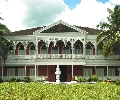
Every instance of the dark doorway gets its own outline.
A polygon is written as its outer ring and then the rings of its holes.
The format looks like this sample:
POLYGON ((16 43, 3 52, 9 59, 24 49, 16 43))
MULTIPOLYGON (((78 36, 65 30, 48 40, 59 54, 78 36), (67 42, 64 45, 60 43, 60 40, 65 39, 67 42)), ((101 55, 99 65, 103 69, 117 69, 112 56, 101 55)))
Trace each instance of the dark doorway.
MULTIPOLYGON (((60 77, 60 82, 67 82, 67 65, 60 65, 59 67, 61 72, 60 77)), ((55 72, 56 70, 56 65, 55 67, 55 72)), ((55 79, 56 81, 56 77, 55 75, 55 79)))

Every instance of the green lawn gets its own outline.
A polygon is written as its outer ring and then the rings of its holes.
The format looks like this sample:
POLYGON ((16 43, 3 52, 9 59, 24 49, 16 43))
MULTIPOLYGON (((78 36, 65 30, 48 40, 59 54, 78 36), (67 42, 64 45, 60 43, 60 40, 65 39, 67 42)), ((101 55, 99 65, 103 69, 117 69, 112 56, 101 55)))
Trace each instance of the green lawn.
POLYGON ((120 86, 112 83, 102 82, 94 84, 70 84, 72 85, 64 84, 43 84, 32 82, 33 83, 23 84, 15 82, 7 83, 5 82, 0 84, 0 100, 120 100, 120 86))

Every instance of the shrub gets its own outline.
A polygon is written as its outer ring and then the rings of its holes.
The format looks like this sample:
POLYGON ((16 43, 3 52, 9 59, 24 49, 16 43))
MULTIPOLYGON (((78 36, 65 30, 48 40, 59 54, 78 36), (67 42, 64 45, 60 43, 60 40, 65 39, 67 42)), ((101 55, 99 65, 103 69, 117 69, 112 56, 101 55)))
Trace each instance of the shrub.
POLYGON ((82 82, 86 82, 88 80, 84 77, 78 77, 77 82, 80 82, 78 83, 82 82))
POLYGON ((113 82, 117 85, 120 85, 120 80, 118 79, 113 82))
POLYGON ((109 77, 107 77, 107 80, 111 80, 111 78, 109 77))
POLYGON ((4 82, 3 81, 1 77, 0 78, 0 83, 4 82))
POLYGON ((23 81, 26 82, 31 82, 33 80, 29 77, 24 77, 23 81))
POLYGON ((98 76, 94 75, 93 75, 87 80, 90 82, 94 82, 98 81, 98 76))
POLYGON ((10 78, 10 82, 16 82, 16 78, 12 77, 14 78, 10 78))
POLYGON ((15 80, 17 81, 15 82, 21 82, 23 81, 19 78, 15 80))
POLYGON ((106 82, 112 82, 111 78, 109 77, 108 76, 106 80, 103 81, 106 82))

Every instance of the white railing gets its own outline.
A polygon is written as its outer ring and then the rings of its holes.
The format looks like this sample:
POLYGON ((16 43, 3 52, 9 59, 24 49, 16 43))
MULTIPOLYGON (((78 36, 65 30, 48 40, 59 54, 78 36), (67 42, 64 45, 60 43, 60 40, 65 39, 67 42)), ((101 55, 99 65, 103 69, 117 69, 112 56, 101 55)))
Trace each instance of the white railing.
POLYGON ((73 59, 71 58, 76 59, 83 59, 84 57, 84 55, 83 54, 79 55, 65 54, 39 54, 38 57, 40 59, 73 59))
POLYGON ((36 59, 36 55, 8 55, 8 60, 27 60, 42 59, 79 59, 94 60, 104 60, 108 59, 109 60, 113 60, 120 59, 120 56, 118 55, 113 56, 108 58, 104 58, 104 56, 102 55, 90 55, 76 54, 71 55, 73 54, 38 54, 36 59))
MULTIPOLYGON (((27 76, 3 76, 2 75, 2 79, 5 80, 10 80, 11 78, 22 79, 27 76)), ((29 77, 33 80, 45 80, 45 77, 47 76, 28 76, 29 77)))
POLYGON ((34 55, 8 55, 7 59, 8 58, 10 60, 32 60, 36 58, 36 56, 34 55))

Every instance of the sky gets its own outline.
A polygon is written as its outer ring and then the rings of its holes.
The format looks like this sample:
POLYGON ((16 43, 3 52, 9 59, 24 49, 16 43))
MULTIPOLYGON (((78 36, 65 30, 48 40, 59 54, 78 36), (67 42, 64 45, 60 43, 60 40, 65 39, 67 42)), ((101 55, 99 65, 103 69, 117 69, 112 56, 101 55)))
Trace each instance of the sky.
POLYGON ((58 21, 61 20, 71 25, 76 25, 85 27, 96 28, 96 25, 101 21, 107 21, 107 19, 106 19, 108 15, 107 8, 113 9, 115 5, 120 4, 120 0, 0 0, 0 15, 4 20, 0 21, 0 23, 2 23, 6 25, 12 32, 16 31, 23 30, 36 27, 46 26, 58 21))

